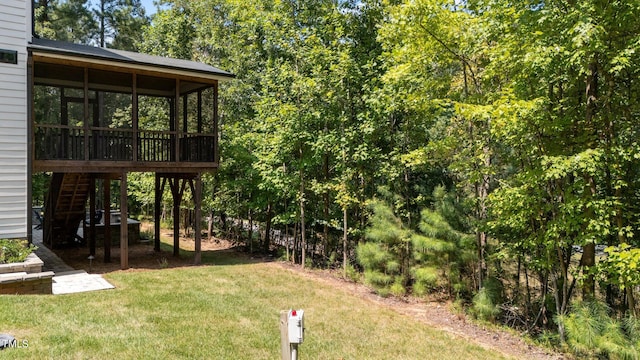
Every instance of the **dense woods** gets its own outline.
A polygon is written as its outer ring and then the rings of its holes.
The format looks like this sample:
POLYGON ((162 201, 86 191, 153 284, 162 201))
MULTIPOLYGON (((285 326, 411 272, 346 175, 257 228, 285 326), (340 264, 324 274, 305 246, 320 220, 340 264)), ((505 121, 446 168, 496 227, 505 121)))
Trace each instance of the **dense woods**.
MULTIPOLYGON (((637 319, 640 278, 640 241, 634 236, 640 229, 640 153, 639 136, 640 1, 594 0, 579 1, 427 0, 407 1, 167 0, 151 19, 141 11, 139 1, 126 0, 97 2, 48 0, 36 2, 36 29, 42 36, 201 61, 235 73, 238 79, 221 85, 220 124, 221 168, 205 178, 205 205, 215 233, 246 245, 247 251, 280 251, 284 258, 304 266, 339 268, 348 276, 360 276, 383 295, 428 294, 460 302, 481 319, 502 322, 555 343, 566 343, 578 354, 619 358, 637 358, 640 350, 640 323, 637 319)), ((153 183, 151 175, 141 173, 130 178, 130 207, 148 213, 153 183)), ((142 121, 153 121, 154 104, 148 104, 142 121)))

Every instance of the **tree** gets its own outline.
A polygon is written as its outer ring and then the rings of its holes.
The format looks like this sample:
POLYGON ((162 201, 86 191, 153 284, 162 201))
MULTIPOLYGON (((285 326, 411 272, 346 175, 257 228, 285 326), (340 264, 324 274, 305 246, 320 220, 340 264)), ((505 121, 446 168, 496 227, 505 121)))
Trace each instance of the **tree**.
POLYGON ((98 42, 100 47, 105 47, 107 46, 123 50, 128 50, 135 51, 142 38, 142 29, 147 25, 149 21, 141 4, 140 0, 99 0, 96 6, 93 10, 94 15, 98 22, 98 42))
POLYGON ((88 43, 95 35, 97 31, 97 24, 91 13, 88 9, 89 4, 89 0, 70 0, 61 2, 57 0, 41 0, 34 3, 34 21, 35 33, 39 36, 46 38, 77 43, 88 43))
MULTIPOLYGON (((502 243, 526 256, 540 271, 544 282, 550 279, 558 315, 563 315, 568 311, 576 278, 570 275, 580 270, 583 298, 592 299, 596 294, 595 278, 596 268, 595 245, 600 244, 616 245, 633 239, 636 208, 632 200, 637 189, 635 174, 637 147, 630 139, 637 131, 630 115, 637 104, 630 100, 629 91, 638 85, 629 76, 637 71, 630 64, 636 56, 638 26, 630 20, 638 6, 619 2, 606 3, 598 1, 572 2, 565 4, 550 2, 534 7, 494 1, 482 3, 478 10, 493 24, 499 24, 489 36, 498 43, 489 54, 494 60, 486 73, 506 80, 493 109, 504 115, 494 134, 504 145, 502 154, 512 169, 492 198, 493 215, 490 223, 502 243), (579 268, 574 270, 571 262, 574 246, 580 246, 582 254, 579 268), (507 17, 513 19, 513 24, 503 21, 507 17)), ((613 305, 615 288, 610 286, 605 289, 607 300, 613 305)), ((562 337, 565 331, 559 323, 559 332, 562 337)), ((633 303, 633 294, 626 297, 633 303)))
POLYGON ((486 256, 487 236, 479 225, 487 216, 487 198, 491 188, 494 171, 490 131, 492 119, 487 112, 487 106, 490 102, 482 78, 486 60, 483 49, 489 44, 483 35, 482 24, 478 16, 457 2, 430 0, 424 0, 389 7, 389 20, 379 29, 385 51, 383 59, 387 62, 388 69, 384 76, 383 102, 391 113, 406 128, 402 133, 414 136, 422 131, 422 141, 412 144, 404 140, 405 146, 400 150, 405 164, 414 166, 426 164, 427 156, 437 161, 429 163, 445 165, 464 196, 472 199, 475 210, 477 246, 479 262, 478 274, 480 287, 487 272, 486 256))
POLYGON ((417 228, 412 228, 395 213, 388 201, 395 202, 400 199, 383 189, 381 193, 387 200, 377 200, 372 203, 373 214, 370 220, 370 225, 365 232, 368 242, 359 244, 357 248, 358 261, 364 268, 365 281, 375 287, 380 294, 404 295, 410 288, 417 295, 423 295, 434 290, 445 290, 449 295, 458 298, 468 298, 474 285, 473 280, 473 264, 477 261, 474 236, 453 228, 446 218, 451 216, 455 204, 442 186, 434 190, 434 196, 437 200, 432 209, 423 209, 417 228))

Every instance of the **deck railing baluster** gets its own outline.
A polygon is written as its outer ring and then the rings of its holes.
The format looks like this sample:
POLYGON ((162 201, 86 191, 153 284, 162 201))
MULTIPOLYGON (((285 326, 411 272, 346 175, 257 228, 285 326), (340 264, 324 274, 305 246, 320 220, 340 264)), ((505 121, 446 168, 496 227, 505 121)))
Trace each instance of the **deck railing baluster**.
POLYGON ((212 162, 216 160, 214 151, 215 141, 214 134, 179 134, 173 131, 138 130, 136 134, 130 129, 112 129, 92 127, 87 130, 77 127, 57 125, 42 125, 36 124, 34 130, 35 139, 34 154, 36 160, 81 160, 85 158, 84 149, 84 131, 90 132, 86 139, 89 143, 87 148, 89 152, 88 157, 90 161, 133 161, 134 141, 136 142, 137 154, 136 158, 141 162, 212 162), (177 143, 181 148, 180 159, 175 159, 176 152, 174 147, 177 143), (176 143, 175 136, 180 136, 180 141, 176 143))

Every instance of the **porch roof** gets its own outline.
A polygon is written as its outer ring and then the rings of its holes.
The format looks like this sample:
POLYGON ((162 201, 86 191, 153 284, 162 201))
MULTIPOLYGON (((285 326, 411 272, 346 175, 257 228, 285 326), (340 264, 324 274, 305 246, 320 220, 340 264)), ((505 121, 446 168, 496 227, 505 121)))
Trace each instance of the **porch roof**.
POLYGON ((111 66, 124 69, 154 71, 152 72, 187 76, 205 79, 222 81, 234 78, 234 74, 200 62, 157 56, 133 52, 91 46, 38 38, 33 38, 29 46, 30 53, 41 57, 55 59, 59 61, 84 62, 111 66))

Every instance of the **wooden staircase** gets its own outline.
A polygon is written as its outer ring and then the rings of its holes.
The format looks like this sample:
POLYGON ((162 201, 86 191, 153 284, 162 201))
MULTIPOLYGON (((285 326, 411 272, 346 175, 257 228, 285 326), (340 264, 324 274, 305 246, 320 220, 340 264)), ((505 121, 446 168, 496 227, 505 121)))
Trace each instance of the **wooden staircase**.
POLYGON ((43 237, 44 243, 50 247, 57 247, 64 245, 72 244, 78 241, 84 240, 76 234, 82 221, 84 221, 86 212, 85 207, 89 195, 91 180, 89 174, 75 173, 53 173, 48 193, 45 202, 44 229, 43 237))

